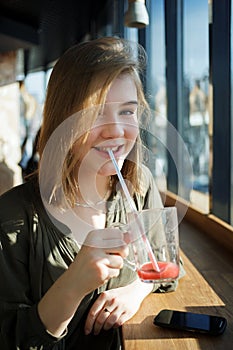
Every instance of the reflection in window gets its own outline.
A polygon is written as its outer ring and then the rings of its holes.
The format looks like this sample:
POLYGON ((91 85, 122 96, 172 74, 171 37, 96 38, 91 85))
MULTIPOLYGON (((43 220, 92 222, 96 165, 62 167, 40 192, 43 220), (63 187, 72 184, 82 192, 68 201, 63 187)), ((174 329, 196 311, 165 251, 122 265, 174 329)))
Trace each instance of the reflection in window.
POLYGON ((152 113, 152 117, 146 139, 146 143, 149 150, 149 166, 160 190, 166 192, 166 186, 167 163, 166 148, 166 140, 167 112, 166 83, 165 72, 166 68, 165 53, 165 27, 164 4, 163 0, 149 2, 150 26, 147 30, 147 35, 146 39, 148 59, 148 72, 146 82, 146 86, 149 93, 147 97, 149 100, 152 113))
POLYGON ((193 190, 191 193, 191 202, 206 212, 208 212, 209 172, 209 146, 208 127, 209 123, 208 102, 209 61, 208 42, 208 1, 198 0, 194 1, 190 0, 184 0, 183 23, 183 34, 184 80, 186 115, 184 126, 184 140, 188 148, 192 162, 194 179, 193 180, 193 190))
POLYGON ((21 150, 21 158, 19 164, 22 170, 22 178, 25 179, 25 177, 35 170, 37 166, 38 158, 36 147, 36 140, 37 140, 42 118, 42 111, 44 99, 45 91, 45 74, 42 70, 41 72, 30 73, 27 75, 24 81, 20 82, 20 128, 21 150))

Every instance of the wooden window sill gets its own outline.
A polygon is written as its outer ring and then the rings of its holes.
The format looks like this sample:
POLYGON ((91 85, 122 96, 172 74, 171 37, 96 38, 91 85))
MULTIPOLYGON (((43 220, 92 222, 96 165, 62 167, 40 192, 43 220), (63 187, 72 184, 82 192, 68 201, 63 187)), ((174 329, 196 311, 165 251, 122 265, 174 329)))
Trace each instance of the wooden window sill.
POLYGON ((161 193, 161 195, 164 200, 166 206, 176 206, 178 211, 178 216, 180 212, 183 217, 183 213, 185 213, 184 220, 188 222, 202 232, 207 234, 216 241, 222 246, 228 250, 233 251, 233 227, 222 220, 218 218, 212 214, 205 214, 184 200, 178 197, 170 192, 165 192, 167 194, 161 193))

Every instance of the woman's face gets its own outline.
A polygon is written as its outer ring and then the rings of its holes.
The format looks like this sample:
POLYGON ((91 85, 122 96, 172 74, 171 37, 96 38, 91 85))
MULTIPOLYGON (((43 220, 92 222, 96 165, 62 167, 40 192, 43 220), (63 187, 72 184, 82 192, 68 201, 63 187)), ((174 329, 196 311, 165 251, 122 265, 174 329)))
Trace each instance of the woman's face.
POLYGON ((139 131, 138 127, 137 110, 138 104, 136 87, 131 75, 122 75, 113 81, 106 98, 106 101, 89 133, 86 146, 88 151, 82 160, 80 167, 80 170, 86 171, 98 174, 104 176, 114 175, 116 172, 108 153, 108 149, 112 150, 119 166, 121 169, 125 159, 134 146, 139 131))

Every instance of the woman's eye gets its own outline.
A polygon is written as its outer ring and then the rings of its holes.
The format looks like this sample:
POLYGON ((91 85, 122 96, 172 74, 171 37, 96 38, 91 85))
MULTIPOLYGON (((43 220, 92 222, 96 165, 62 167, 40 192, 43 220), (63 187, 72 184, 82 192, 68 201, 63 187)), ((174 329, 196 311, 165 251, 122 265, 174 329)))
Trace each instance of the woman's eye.
POLYGON ((123 115, 129 116, 134 115, 136 114, 136 110, 124 110, 122 111, 118 114, 123 115))

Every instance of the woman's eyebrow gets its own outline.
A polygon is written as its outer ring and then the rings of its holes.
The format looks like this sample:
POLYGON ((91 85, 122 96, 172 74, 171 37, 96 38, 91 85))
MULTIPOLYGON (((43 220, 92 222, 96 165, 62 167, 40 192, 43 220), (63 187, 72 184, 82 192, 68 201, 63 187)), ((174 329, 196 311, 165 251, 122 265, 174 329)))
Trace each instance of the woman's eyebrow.
POLYGON ((129 101, 122 103, 122 106, 127 105, 133 104, 134 105, 138 105, 138 101, 134 100, 130 101, 129 101))

